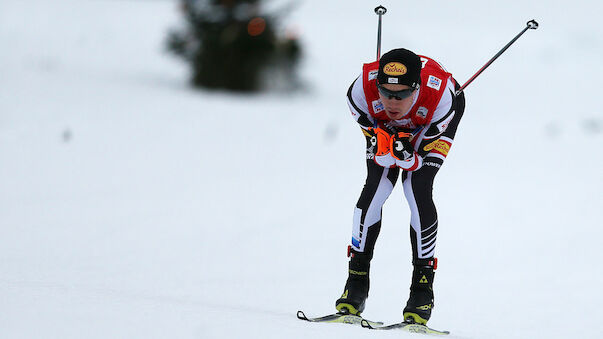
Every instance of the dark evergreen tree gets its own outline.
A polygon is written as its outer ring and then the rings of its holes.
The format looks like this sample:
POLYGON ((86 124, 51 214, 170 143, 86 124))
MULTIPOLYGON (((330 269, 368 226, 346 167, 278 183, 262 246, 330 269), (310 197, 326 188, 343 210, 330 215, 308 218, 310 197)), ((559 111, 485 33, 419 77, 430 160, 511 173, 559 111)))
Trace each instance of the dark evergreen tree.
MULTIPOLYGON (((272 81, 296 82, 295 68, 301 53, 299 42, 295 37, 284 37, 277 34, 277 23, 276 15, 260 14, 260 0, 182 0, 182 7, 186 20, 186 26, 181 30, 171 32, 168 38, 168 46, 171 51, 184 58, 192 65, 192 82, 196 87, 219 88, 238 91, 256 91, 265 88, 272 81)), ((282 87, 282 83, 274 86, 282 87)))

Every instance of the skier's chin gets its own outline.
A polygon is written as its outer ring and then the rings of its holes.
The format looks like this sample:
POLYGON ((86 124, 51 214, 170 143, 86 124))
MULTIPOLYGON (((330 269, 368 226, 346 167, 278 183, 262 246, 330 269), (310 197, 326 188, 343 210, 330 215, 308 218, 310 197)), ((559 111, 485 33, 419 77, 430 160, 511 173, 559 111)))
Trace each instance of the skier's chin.
POLYGON ((386 109, 386 115, 387 115, 389 119, 393 120, 397 120, 402 118, 405 115, 401 112, 393 111, 387 111, 386 109))

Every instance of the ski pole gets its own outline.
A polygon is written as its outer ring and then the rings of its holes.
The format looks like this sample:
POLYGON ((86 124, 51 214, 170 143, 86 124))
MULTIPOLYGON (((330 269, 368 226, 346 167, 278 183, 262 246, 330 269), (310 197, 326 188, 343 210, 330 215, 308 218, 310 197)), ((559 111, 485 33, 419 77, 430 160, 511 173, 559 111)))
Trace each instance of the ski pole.
POLYGON ((529 29, 538 29, 538 24, 535 20, 531 20, 527 22, 527 23, 525 28, 518 34, 505 46, 492 58, 477 72, 464 84, 463 84, 456 93, 457 96, 491 64, 501 55, 520 37, 529 29))
POLYGON ((377 49, 377 60, 381 59, 380 58, 381 46, 381 35, 382 21, 382 17, 387 11, 386 7, 381 6, 379 6, 374 9, 375 13, 379 16, 378 20, 377 49))

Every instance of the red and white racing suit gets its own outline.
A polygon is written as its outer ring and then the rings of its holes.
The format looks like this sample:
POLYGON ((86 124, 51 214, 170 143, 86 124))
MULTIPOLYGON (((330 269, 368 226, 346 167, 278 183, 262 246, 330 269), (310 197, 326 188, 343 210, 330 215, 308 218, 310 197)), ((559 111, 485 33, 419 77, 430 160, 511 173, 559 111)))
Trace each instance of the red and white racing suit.
POLYGON ((438 225, 437 211, 432 198, 432 188, 434 178, 444 161, 452 145, 456 130, 464 111, 465 102, 464 95, 455 96, 456 81, 439 63, 425 56, 420 56, 422 61, 421 84, 412 106, 405 116, 398 120, 389 120, 379 97, 376 85, 378 62, 364 64, 362 74, 352 84, 347 92, 348 104, 354 118, 362 128, 366 138, 367 178, 354 212, 353 222, 352 247, 355 251, 368 254, 371 258, 381 226, 382 207, 392 191, 401 170, 405 196, 411 211, 410 230, 413 255, 414 260, 434 257, 438 225), (414 138, 410 141, 414 148, 414 157, 408 161, 401 162, 385 157, 375 157, 376 147, 371 141, 371 135, 366 131, 370 127, 380 127, 393 134, 398 131, 413 132, 414 138))

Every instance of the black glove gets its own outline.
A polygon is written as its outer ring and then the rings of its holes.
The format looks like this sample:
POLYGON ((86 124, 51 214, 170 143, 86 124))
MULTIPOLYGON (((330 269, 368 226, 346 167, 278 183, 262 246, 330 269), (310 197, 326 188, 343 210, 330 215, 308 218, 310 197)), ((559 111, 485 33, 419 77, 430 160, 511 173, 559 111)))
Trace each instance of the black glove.
POLYGON ((391 136, 391 141, 390 148, 392 156, 398 160, 406 161, 414 157, 414 149, 409 139, 410 139, 411 133, 399 132, 391 136))

